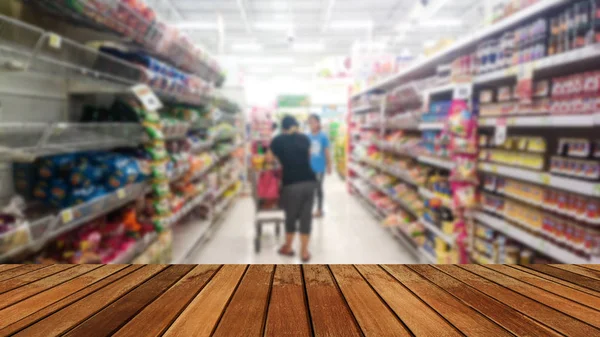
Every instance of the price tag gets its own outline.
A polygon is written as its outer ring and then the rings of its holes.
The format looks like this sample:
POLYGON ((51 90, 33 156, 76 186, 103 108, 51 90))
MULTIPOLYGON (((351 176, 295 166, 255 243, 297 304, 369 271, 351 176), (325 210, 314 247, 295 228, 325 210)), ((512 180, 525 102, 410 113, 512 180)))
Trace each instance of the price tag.
POLYGON ((62 37, 56 34, 52 33, 50 33, 49 36, 49 46, 55 49, 60 49, 62 44, 62 37))
POLYGON ((595 186, 594 184, 594 195, 596 196, 600 196, 600 184, 596 184, 595 186))
POLYGON ((117 196, 119 199, 123 199, 125 198, 127 194, 125 190, 126 189, 120 188, 122 189, 117 190, 117 196))
POLYGON ((494 140, 494 144, 497 146, 504 144, 506 140, 507 135, 507 131, 506 120, 502 119, 498 119, 497 124, 495 129, 494 140))
POLYGON ((460 100, 470 100, 472 91, 472 86, 469 84, 460 84, 462 85, 457 85, 454 89, 453 95, 453 99, 460 100))
POLYGON ((539 242, 538 250, 543 253, 545 252, 546 244, 546 240, 540 239, 540 244, 539 242))
POLYGON ((541 183, 545 185, 549 185, 550 183, 550 175, 548 174, 540 174, 539 179, 541 183))
POLYGON ((498 167, 495 165, 491 165, 490 168, 491 172, 496 173, 498 172, 498 167))
POLYGON ((163 107, 162 103, 153 91, 148 85, 144 84, 140 84, 132 87, 131 89, 134 94, 139 100, 143 105, 146 110, 151 111, 157 111, 163 107))
POLYGON ((61 215, 63 223, 64 224, 71 222, 73 219, 73 213, 71 209, 68 209, 61 212, 61 215))

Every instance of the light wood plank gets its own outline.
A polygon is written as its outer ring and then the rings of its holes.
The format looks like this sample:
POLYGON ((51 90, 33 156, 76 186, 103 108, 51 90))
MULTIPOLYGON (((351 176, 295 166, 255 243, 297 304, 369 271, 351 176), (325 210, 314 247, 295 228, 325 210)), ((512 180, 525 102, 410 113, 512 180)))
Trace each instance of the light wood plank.
POLYGON ((600 292, 600 281, 581 275, 562 269, 549 265, 527 265, 526 267, 540 272, 546 274, 559 278, 572 283, 592 290, 596 292, 600 292))
POLYGON ((208 284, 189 305, 166 332, 164 336, 167 337, 179 336, 184 337, 191 337, 210 336, 229 301, 246 270, 247 266, 243 265, 224 265, 208 284))
POLYGON ((518 293, 499 285, 494 282, 472 273, 457 266, 445 265, 435 266, 459 280, 483 292, 489 296, 532 318, 541 323, 557 331, 570 336, 581 336, 581 337, 593 335, 598 332, 595 328, 576 319, 568 316, 557 310, 544 305, 518 293))
POLYGON ((384 265, 383 268, 387 270, 390 274, 436 311, 454 326, 464 334, 468 336, 513 336, 513 335, 478 312, 457 299, 410 269, 406 266, 402 265, 384 265))
POLYGON ((274 269, 274 265, 250 265, 239 286, 224 313, 213 335, 215 337, 226 336, 262 336, 273 275, 274 269))
POLYGON ((453 336, 462 336, 462 334, 458 331, 441 316, 417 297, 379 266, 375 265, 356 265, 356 267, 362 275, 410 330, 415 336, 430 336, 434 337, 453 336))
POLYGON ((115 301, 153 276, 163 270, 167 266, 161 265, 147 265, 109 285, 47 317, 31 326, 19 332, 16 336, 32 336, 45 337, 59 335, 63 334, 115 301))
POLYGON ((115 333, 114 337, 138 337, 140 336, 153 337, 161 336, 187 306, 190 302, 203 288, 218 270, 221 267, 217 265, 198 265, 156 300, 146 307, 141 313, 137 315, 123 327, 115 333), (152 321, 152 325, 147 323, 152 321))
POLYGON ((508 267, 514 268, 529 274, 537 276, 541 278, 557 284, 561 284, 562 285, 585 293, 593 296, 600 297, 600 292, 595 291, 564 280, 544 273, 539 272, 535 270, 518 265, 511 265, 508 267))
POLYGON ((0 274, 5 271, 7 271, 21 266, 22 265, 14 264, 0 264, 0 274))
POLYGON ((410 266, 408 267, 465 303, 515 335, 520 336, 562 336, 550 329, 525 316, 513 309, 489 297, 483 293, 461 282, 433 267, 424 265, 420 266, 410 266))
MULTIPOLYGON (((174 265, 153 276, 153 277, 102 310, 64 335, 66 337, 86 336, 87 337, 101 337, 110 336, 136 314, 174 284, 182 277, 190 271, 193 267, 188 265, 174 265)), ((154 322, 146 322, 150 325, 154 322)))
POLYGON ((6 271, 0 274, 0 282, 14 278, 18 276, 24 275, 31 272, 42 269, 47 267, 49 265, 40 265, 32 264, 30 265, 21 265, 16 268, 13 268, 6 271))
POLYGON ((0 309, 3 309, 17 302, 51 288, 100 267, 100 265, 78 265, 37 281, 35 281, 22 287, 0 294, 0 309))
POLYGON ((323 265, 305 265, 303 268, 304 277, 309 309, 315 336, 342 336, 346 337, 363 336, 357 324, 334 280, 328 267, 323 265))
POLYGON ((22 329, 36 321, 66 306, 91 292, 96 290, 99 286, 103 286, 140 267, 130 267, 126 271, 115 274, 128 266, 124 265, 107 265, 71 280, 56 287, 24 300, 0 311, 0 336, 8 335, 16 332, 22 329))
POLYGON ((296 337, 307 337, 311 336, 311 331, 306 300, 301 267, 298 265, 277 265, 275 270, 265 330, 265 337, 291 336, 296 337))
POLYGON ((10 279, 0 282, 0 294, 2 294, 9 291, 23 286, 42 279, 60 272, 74 267, 74 265, 51 265, 44 268, 10 279))

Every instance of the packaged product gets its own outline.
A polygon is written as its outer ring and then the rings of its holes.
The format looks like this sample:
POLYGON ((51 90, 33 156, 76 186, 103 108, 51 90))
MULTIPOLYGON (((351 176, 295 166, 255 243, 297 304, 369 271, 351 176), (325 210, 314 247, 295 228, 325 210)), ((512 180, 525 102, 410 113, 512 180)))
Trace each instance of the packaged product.
POLYGON ((81 204, 86 203, 102 196, 106 195, 106 189, 102 186, 97 186, 93 185, 88 187, 81 187, 72 189, 69 198, 69 205, 77 205, 81 204))

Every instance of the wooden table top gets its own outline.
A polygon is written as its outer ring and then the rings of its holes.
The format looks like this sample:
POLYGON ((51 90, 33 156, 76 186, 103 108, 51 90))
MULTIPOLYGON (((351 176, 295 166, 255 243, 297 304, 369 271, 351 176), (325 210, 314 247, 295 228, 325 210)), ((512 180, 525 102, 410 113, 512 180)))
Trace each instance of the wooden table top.
POLYGON ((488 265, 437 266, 421 265, 178 265, 0 265, 0 336, 137 336, 437 336, 600 336, 600 265, 542 265, 520 266, 488 265))

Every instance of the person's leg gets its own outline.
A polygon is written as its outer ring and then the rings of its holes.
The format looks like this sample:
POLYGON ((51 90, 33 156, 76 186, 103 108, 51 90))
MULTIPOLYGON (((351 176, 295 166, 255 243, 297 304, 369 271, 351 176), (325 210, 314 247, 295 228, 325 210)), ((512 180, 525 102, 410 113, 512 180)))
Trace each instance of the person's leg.
POLYGON ((315 190, 316 191, 317 205, 317 210, 315 214, 315 217, 321 217, 323 214, 323 186, 324 174, 322 173, 318 173, 316 174, 317 182, 317 186, 315 190))
POLYGON ((294 236, 295 236, 298 213, 300 208, 297 201, 294 197, 295 191, 294 184, 289 186, 285 186, 282 190, 281 197, 281 204, 284 211, 285 219, 285 229, 286 233, 285 242, 284 246, 280 248, 280 253, 286 254, 292 252, 292 247, 294 236))
POLYGON ((301 256, 303 260, 307 260, 310 256, 308 249, 309 240, 312 228, 312 211, 314 204, 314 198, 315 194, 314 190, 317 188, 316 184, 311 182, 311 183, 302 183, 302 189, 299 191, 298 196, 302 206, 299 214, 300 214, 299 220, 300 222, 301 252, 301 256))

